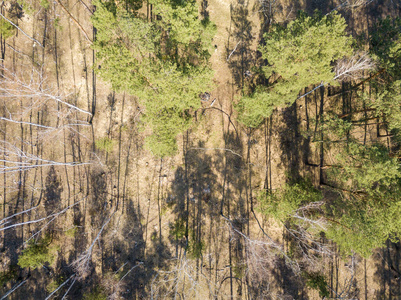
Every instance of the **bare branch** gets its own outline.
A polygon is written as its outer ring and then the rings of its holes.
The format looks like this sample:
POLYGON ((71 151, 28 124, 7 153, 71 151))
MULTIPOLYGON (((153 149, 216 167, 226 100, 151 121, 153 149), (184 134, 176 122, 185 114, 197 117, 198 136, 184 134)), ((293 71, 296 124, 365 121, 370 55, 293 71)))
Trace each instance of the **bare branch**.
POLYGON ((70 166, 89 165, 93 163, 89 162, 59 162, 45 159, 40 157, 23 151, 19 148, 15 146, 10 143, 4 141, 0 141, 0 153, 7 159, 0 159, 0 161, 4 163, 0 167, 0 174, 5 173, 19 172, 39 167, 54 166, 70 166))
POLYGON ((372 60, 367 53, 358 53, 349 58, 345 58, 338 60, 335 67, 335 71, 336 75, 334 78, 336 81, 337 79, 344 80, 355 80, 363 78, 363 71, 367 70, 371 70, 375 68, 375 64, 372 60))
POLYGON ((55 92, 53 88, 45 87, 46 78, 43 78, 41 74, 36 74, 35 78, 32 74, 29 81, 25 80, 21 78, 16 74, 10 71, 6 67, 1 67, 0 71, 2 71, 2 76, 0 80, 0 93, 1 91, 0 97, 4 98, 15 97, 22 98, 22 97, 30 99, 34 97, 36 101, 42 105, 47 101, 45 100, 51 99, 68 107, 72 109, 88 115, 92 117, 92 113, 89 112, 63 100, 63 97, 59 96, 55 96, 55 92))
POLYGON ((65 298, 69 292, 76 281, 77 278, 74 276, 74 279, 72 283, 66 292, 61 299, 61 300, 65 299, 65 298))
POLYGON ((1 298, 0 299, 0 300, 4 300, 5 299, 11 294, 25 283, 28 279, 25 279, 25 280, 15 286, 10 290, 1 298))
POLYGON ((31 208, 18 213, 16 213, 8 217, 4 218, 1 220, 0 221, 0 226, 3 226, 4 224, 9 223, 9 221, 7 222, 6 221, 14 217, 31 211, 39 207, 37 206, 31 208))
POLYGON ((342 0, 342 2, 341 6, 344 8, 354 8, 362 6, 365 6, 373 2, 375 0, 342 0))
MULTIPOLYGON (((13 228, 20 226, 26 225, 27 224, 31 224, 38 223, 47 219, 51 218, 56 217, 62 214, 72 207, 76 205, 82 201, 84 199, 81 199, 81 200, 67 207, 61 211, 50 215, 39 219, 28 221, 11 225, 6 227, 0 228, 0 232, 8 229, 13 228)), ((4 226, 6 224, 4 223, 0 226, 4 226)), ((85 196, 84 200, 86 198, 85 196)))
MULTIPOLYGON (((10 20, 4 16, 1 12, 0 10, 0 16, 13 26, 16 28, 27 37, 31 40, 37 44, 41 47, 44 48, 42 44, 37 40, 34 38, 30 36, 26 33, 18 26, 15 24, 10 20)), ((1 2, 4 3, 4 2, 5 1, 1 2)))
POLYGON ((216 286, 212 286, 207 277, 203 274, 198 272, 197 268, 195 263, 184 255, 181 259, 175 259, 176 263, 172 266, 171 271, 159 270, 152 280, 151 285, 151 299, 165 299, 172 298, 176 299, 180 296, 181 299, 199 298, 202 299, 215 299, 216 286))
POLYGON ((60 285, 45 298, 45 300, 48 300, 49 299, 59 290, 72 279, 75 275, 74 273, 73 275, 72 275, 65 281, 60 285))
POLYGON ((230 149, 226 148, 208 148, 196 147, 192 147, 187 150, 218 150, 227 151, 233 154, 242 158, 242 155, 239 154, 230 149))
POLYGON ((238 46, 241 42, 242 41, 239 41, 234 48, 227 58, 226 62, 227 60, 227 63, 234 52, 235 52, 238 46))
MULTIPOLYGON (((57 214, 49 221, 39 230, 28 239, 23 243, 25 244, 29 242, 29 241, 41 232, 52 222, 61 214, 57 214)), ((87 198, 85 196, 84 198, 72 205, 73 206, 74 206, 85 199, 87 198)), ((66 208, 68 209, 71 207, 66 208)))
POLYGON ((60 1, 61 0, 56 0, 56 1, 61 7, 69 16, 74 22, 82 32, 87 40, 91 43, 93 43, 91 39, 90 39, 88 35, 82 26, 72 15, 65 7, 60 1))
POLYGON ((81 278, 85 278, 88 274, 94 246, 100 237, 103 231, 112 218, 116 211, 104 222, 104 223, 93 242, 92 243, 87 250, 80 255, 75 261, 71 263, 71 265, 76 271, 78 277, 81 278))

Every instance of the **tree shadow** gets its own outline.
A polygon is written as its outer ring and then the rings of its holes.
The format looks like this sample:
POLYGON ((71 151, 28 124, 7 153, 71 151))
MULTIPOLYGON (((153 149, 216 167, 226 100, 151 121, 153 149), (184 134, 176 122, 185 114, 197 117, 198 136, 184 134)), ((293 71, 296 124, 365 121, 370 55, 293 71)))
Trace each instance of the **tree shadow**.
MULTIPOLYGON (((136 209, 134 203, 131 199, 127 199, 126 210, 123 218, 117 217, 116 223, 123 222, 118 225, 120 234, 118 238, 113 236, 114 229, 111 227, 108 231, 107 236, 111 239, 105 242, 108 246, 104 248, 108 250, 103 255, 103 277, 110 276, 116 276, 121 297, 128 299, 135 298, 135 295, 140 298, 147 298, 145 287, 150 281, 158 265, 150 254, 145 256, 145 250, 146 244, 144 238, 144 229, 141 221, 141 212, 136 209)), ((163 251, 159 245, 152 244, 155 253, 159 254, 163 251)), ((159 259, 164 258, 165 255, 159 255, 159 259)), ((153 251, 148 249, 147 251, 153 251)))
POLYGON ((216 167, 221 165, 222 156, 220 155, 213 157, 207 153, 204 143, 200 141, 195 147, 188 146, 185 155, 186 163, 184 167, 177 168, 171 185, 171 189, 165 203, 168 207, 172 207, 172 213, 176 215, 176 220, 174 224, 170 224, 170 242, 176 247, 175 256, 178 257, 180 248, 185 249, 192 255, 199 257, 201 253, 194 253, 196 245, 203 247, 205 235, 203 228, 204 223, 204 219, 207 215, 211 218, 219 216, 218 204, 218 200, 215 195, 221 187, 217 180, 216 167))
POLYGON ((227 53, 227 59, 228 65, 232 72, 234 84, 241 89, 244 87, 244 83, 247 77, 251 76, 251 69, 255 64, 256 51, 250 49, 254 38, 252 34, 252 29, 253 25, 251 19, 248 0, 240 0, 235 4, 230 4, 230 10, 231 20, 229 32, 229 39, 226 47, 227 53))
MULTIPOLYGON (((224 133, 224 148, 207 148, 205 142, 199 140, 193 144, 187 140, 184 144, 185 165, 176 170, 169 194, 165 201, 175 216, 175 222, 170 224, 170 243, 175 246, 175 257, 179 258, 185 253, 188 258, 194 260, 197 272, 204 274, 211 280, 218 280, 217 270, 223 264, 229 263, 233 268, 242 264, 244 251, 241 241, 227 245, 223 242, 228 234, 220 229, 224 224, 222 214, 231 218, 243 224, 247 224, 248 219, 245 199, 246 187, 246 180, 244 176, 245 170, 242 155, 242 144, 234 132, 224 133), (233 258, 229 262, 210 255, 214 253, 218 253, 228 246, 233 258), (216 269, 216 275, 211 271, 216 269)), ((237 294, 241 294, 242 284, 238 284, 237 294)), ((242 230, 246 226, 240 226, 242 230)))
MULTIPOLYGON (((61 195, 63 190, 63 186, 61 180, 56 171, 54 166, 51 166, 49 170, 46 179, 45 184, 44 201, 45 199, 44 205, 47 216, 57 212, 60 208, 61 204, 61 195)), ((51 229, 55 226, 52 222, 50 229, 51 229)))
POLYGON ((400 241, 394 243, 388 240, 386 246, 376 252, 373 256, 376 262, 376 271, 374 274, 375 281, 379 283, 379 288, 375 292, 375 299, 399 299, 401 296, 401 270, 400 255, 401 245, 400 241))
POLYGON ((290 267, 289 267, 284 258, 280 257, 276 257, 274 264, 272 268, 272 277, 277 281, 278 287, 283 291, 282 299, 309 299, 306 295, 305 288, 305 284, 300 276, 297 276, 290 267))
POLYGON ((302 154, 308 154, 306 141, 300 133, 298 105, 295 102, 292 106, 285 108, 279 117, 280 119, 278 126, 274 129, 278 136, 278 139, 280 150, 281 165, 287 173, 288 178, 293 181, 297 181, 301 175, 302 161, 303 159, 302 154))

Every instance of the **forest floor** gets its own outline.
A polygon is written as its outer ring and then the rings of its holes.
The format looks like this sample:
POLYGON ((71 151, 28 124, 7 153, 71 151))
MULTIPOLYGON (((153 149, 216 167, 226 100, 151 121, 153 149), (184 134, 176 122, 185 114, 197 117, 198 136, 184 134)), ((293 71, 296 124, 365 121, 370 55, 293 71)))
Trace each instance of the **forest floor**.
MULTIPOLYGON (((328 90, 322 90, 297 101, 291 108, 279 109, 257 131, 246 128, 236 121, 234 105, 239 98, 243 87, 256 79, 251 69, 260 58, 257 49, 262 40, 261 28, 267 28, 271 21, 282 23, 294 19, 298 10, 303 9, 310 13, 317 9, 327 13, 339 5, 339 1, 295 0, 271 1, 271 7, 257 1, 210 0, 203 3, 217 27, 211 63, 215 74, 215 85, 210 98, 197 112, 193 127, 178 138, 179 152, 176 156, 157 160, 144 147, 144 138, 148 133, 141 124, 141 109, 135 97, 114 92, 109 85, 96 76, 91 40, 95 37, 90 21, 93 8, 88 1, 62 1, 64 6, 84 29, 89 38, 68 16, 58 0, 45 9, 36 0, 26 0, 24 16, 18 25, 39 43, 32 41, 21 33, 5 41, 4 67, 33 86, 45 85, 52 94, 81 109, 77 110, 39 94, 29 97, 14 97, 15 104, 3 99, 4 106, 17 112, 14 117, 49 126, 41 128, 25 124, 2 123, 0 135, 7 143, 20 145, 25 152, 35 155, 36 164, 47 164, 36 157, 61 163, 2 175, 2 218, 37 205, 35 213, 23 215, 21 222, 38 219, 75 204, 72 208, 42 227, 27 225, 2 233, 0 271, 6 272, 10 265, 16 265, 22 244, 43 228, 52 232, 53 243, 58 246, 57 259, 52 266, 19 272, 17 277, 3 284, 0 291, 1 296, 20 283, 25 282, 8 299, 43 299, 49 294, 48 287, 54 281, 66 282, 73 274, 72 263, 92 245, 93 274, 83 279, 72 279, 62 288, 59 298, 68 293, 67 299, 79 299, 90 290, 93 282, 102 282, 106 287, 111 277, 121 271, 127 275, 119 286, 121 296, 126 299, 150 299, 153 292, 166 285, 178 261, 182 262, 189 256, 185 271, 196 277, 197 285, 204 286, 203 292, 197 295, 197 299, 208 299, 210 289, 220 299, 320 299, 318 291, 308 287, 281 256, 270 256, 262 261, 268 269, 260 273, 263 278, 246 276, 253 271, 246 268, 244 262, 249 260, 245 247, 250 239, 265 242, 267 235, 288 251, 282 226, 263 217, 257 210, 256 195, 263 189, 277 190, 291 178, 308 177, 318 186, 323 175, 314 166, 320 158, 320 147, 307 143, 303 133, 315 124, 319 109, 328 109, 336 100, 327 100, 328 90), (185 256, 182 235, 187 225, 191 243, 185 256), (111 146, 99 147, 101 140, 112 140, 111 146)), ((388 242, 387 247, 376 251, 368 261, 356 256, 343 258, 338 254, 322 259, 332 299, 401 299, 401 285, 394 272, 400 271, 400 243, 388 242)), ((343 12, 353 34, 366 34, 370 24, 380 17, 401 14, 401 5, 395 1, 373 1, 369 6, 343 12)), ((375 127, 364 131, 372 135, 375 127)), ((337 108, 343 105, 344 99, 340 99, 337 108)), ((3 107, 1 112, 5 117, 8 113, 3 107)), ((10 7, 8 2, 2 12, 10 7)))

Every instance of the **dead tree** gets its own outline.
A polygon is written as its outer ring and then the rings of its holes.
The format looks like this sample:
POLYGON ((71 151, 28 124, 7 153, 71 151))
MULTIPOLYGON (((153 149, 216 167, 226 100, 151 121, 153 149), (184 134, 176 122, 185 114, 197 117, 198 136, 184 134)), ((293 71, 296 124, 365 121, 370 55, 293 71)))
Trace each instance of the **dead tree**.
POLYGON ((65 285, 72 279, 74 278, 75 280, 75 275, 77 274, 74 274, 72 275, 66 280, 61 284, 44 299, 47 300, 49 299, 54 295, 65 285))
POLYGON ((198 273, 195 261, 188 258, 185 255, 178 259, 171 260, 172 265, 170 270, 159 270, 152 280, 151 285, 151 299, 165 299, 169 298, 180 299, 187 299, 191 298, 198 299, 213 299, 218 297, 215 295, 216 287, 212 285, 204 274, 198 273))
POLYGON ((66 166, 71 167, 83 165, 89 165, 93 162, 79 162, 75 161, 69 162, 60 162, 52 160, 45 159, 36 155, 23 151, 18 147, 8 142, 4 141, 0 141, 0 155, 7 159, 0 159, 3 164, 0 167, 0 174, 10 173, 17 172, 26 171, 31 169, 38 168, 53 166, 66 166))
POLYGON ((114 211, 113 214, 106 220, 95 238, 92 242, 92 243, 85 252, 82 253, 75 261, 71 263, 71 265, 74 269, 76 271, 77 277, 78 279, 82 279, 86 278, 89 274, 90 270, 90 265, 93 252, 93 249, 96 243, 100 238, 105 228, 108 224, 112 218, 115 213, 114 211))
MULTIPOLYGON (((361 53, 357 53, 349 58, 345 58, 341 59, 336 63, 335 70, 336 76, 334 76, 333 80, 345 81, 346 80, 355 80, 363 78, 363 72, 366 71, 372 70, 375 68, 375 64, 368 54, 363 52, 361 53)), ((322 82, 310 91, 299 96, 298 96, 297 100, 302 98, 312 93, 316 90, 323 87, 323 86, 328 83, 322 82)), ((370 76, 368 79, 371 79, 370 76)))
POLYGON ((342 0, 342 5, 341 3, 342 8, 354 8, 362 6, 365 6, 373 2, 375 0, 342 0))
MULTIPOLYGON (((0 232, 3 231, 13 228, 25 225, 30 224, 38 223, 49 219, 52 219, 52 221, 60 215, 63 214, 72 207, 78 204, 85 199, 81 199, 81 200, 73 204, 68 206, 62 210, 58 212, 52 214, 41 218, 13 224, 12 225, 4 226, 7 224, 12 221, 6 221, 1 224, 0 225, 0 232)), ((1 221, 8 220, 18 215, 20 215, 29 211, 33 209, 34 208, 18 213, 6 218, 1 221)))
POLYGON ((363 72, 366 71, 375 69, 375 63, 367 53, 361 52, 356 54, 349 58, 345 58, 341 59, 336 62, 335 71, 336 75, 334 79, 343 81, 348 80, 357 80, 363 78, 363 72))
POLYGON ((1 300, 7 299, 9 295, 10 295, 20 287, 24 284, 25 284, 28 279, 26 279, 24 280, 11 288, 8 292, 4 295, 0 299, 1 300))
POLYGON ((82 113, 91 117, 92 113, 64 100, 65 99, 72 95, 58 95, 58 91, 48 83, 47 78, 43 75, 42 70, 37 71, 34 67, 31 70, 31 74, 27 78, 9 70, 3 66, 0 70, 2 73, 0 80, 0 97, 4 99, 29 99, 31 105, 26 107, 21 107, 25 113, 30 109, 39 108, 51 101, 53 101, 68 108, 68 109, 82 113))

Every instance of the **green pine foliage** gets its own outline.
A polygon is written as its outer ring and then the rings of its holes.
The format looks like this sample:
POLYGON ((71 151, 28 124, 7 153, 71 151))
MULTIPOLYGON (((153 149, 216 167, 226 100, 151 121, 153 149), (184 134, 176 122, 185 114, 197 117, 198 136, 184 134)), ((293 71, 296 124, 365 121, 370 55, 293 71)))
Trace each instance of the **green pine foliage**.
POLYGON ((14 265, 11 265, 7 271, 0 272, 0 286, 2 286, 2 287, 12 280, 16 280, 18 277, 18 266, 14 265))
POLYGON ((9 23, 2 18, 1 17, 0 24, 0 33, 3 39, 6 39, 14 35, 15 31, 15 28, 9 23))
POLYGON ((104 290, 105 289, 99 288, 101 287, 96 287, 95 289, 88 293, 85 293, 83 297, 84 300, 106 300, 107 298, 107 296, 104 290))
POLYGON ((60 277, 53 279, 52 280, 46 287, 47 292, 50 293, 51 293, 57 289, 65 280, 64 276, 60 276, 60 277))
POLYGON ((46 263, 53 264, 55 257, 55 252, 57 251, 57 247, 51 246, 51 241, 49 236, 37 242, 31 240, 28 244, 27 248, 23 250, 23 253, 19 256, 18 261, 18 265, 22 268, 26 268, 28 267, 34 269, 43 265, 46 263))
POLYGON ((198 11, 198 7, 195 1, 186 1, 178 2, 161 0, 152 2, 153 6, 153 12, 157 17, 151 22, 136 12, 130 12, 112 2, 108 2, 97 0, 95 4, 97 9, 92 18, 93 25, 97 28, 97 39, 94 44, 99 66, 98 73, 104 79, 110 82, 115 91, 123 91, 138 97, 141 104, 145 108, 143 121, 152 129, 153 134, 147 139, 146 144, 154 155, 162 157, 172 155, 177 151, 176 138, 178 134, 190 127, 192 113, 200 107, 199 95, 211 88, 213 73, 208 64, 209 52, 216 26, 207 19, 200 19, 198 11))
POLYGON ((381 144, 365 145, 359 143, 355 141, 350 141, 346 144, 342 145, 337 145, 338 148, 342 147, 341 151, 336 157, 336 165, 332 169, 331 176, 341 181, 345 187, 355 190, 362 190, 368 193, 380 193, 396 184, 401 175, 398 159, 390 157, 387 148, 381 144))
POLYGON ((381 67, 385 68, 387 73, 397 80, 401 78, 401 72, 399 66, 401 62, 401 18, 397 18, 393 19, 388 17, 385 19, 379 20, 372 29, 370 35, 370 52, 380 63, 381 67))
POLYGON ((383 247, 389 238, 395 241, 400 237, 401 231, 401 221, 399 217, 401 210, 400 184, 376 195, 358 194, 352 195, 351 197, 338 199, 338 203, 333 203, 331 207, 331 217, 339 222, 334 224, 326 231, 326 236, 336 242, 340 247, 342 253, 348 255, 354 252, 359 254, 367 258, 371 255, 373 250, 379 247, 383 247))
POLYGON ((298 183, 285 185, 283 189, 272 192, 267 192, 265 191, 261 192, 258 198, 260 205, 259 210, 264 214, 273 218, 277 221, 284 223, 291 217, 298 208, 312 202, 317 202, 322 200, 322 193, 313 187, 310 182, 302 181, 298 183))
POLYGON ((107 153, 111 153, 115 144, 115 141, 107 137, 105 137, 103 138, 98 139, 95 141, 96 147, 100 150, 104 151, 107 153))
POLYGON ((387 88, 380 90, 374 99, 368 98, 370 101, 370 107, 375 108, 376 110, 376 116, 380 117, 384 115, 386 116, 386 120, 388 123, 388 128, 394 133, 399 133, 401 130, 401 108, 399 104, 401 101, 401 80, 397 80, 388 85, 387 88))
POLYGON ((309 273, 305 272, 301 275, 306 279, 306 285, 311 288, 319 291, 319 296, 323 299, 330 296, 330 292, 328 289, 328 284, 324 276, 318 273, 309 273))
POLYGON ((290 106, 296 100, 300 90, 312 84, 330 83, 335 85, 335 74, 332 67, 333 62, 338 59, 352 54, 352 38, 346 34, 346 22, 337 12, 323 17, 316 13, 312 18, 304 13, 300 13, 297 19, 291 22, 287 26, 275 25, 271 31, 264 34, 265 45, 259 48, 263 58, 269 63, 262 69, 266 78, 272 77, 278 78, 272 86, 259 86, 254 93, 243 97, 237 107, 241 122, 250 127, 257 127, 264 118, 269 117, 275 108, 290 106))
POLYGON ((332 240, 337 244, 344 255, 349 255, 356 252, 364 257, 369 257, 374 249, 384 246, 388 238, 395 240, 401 235, 401 220, 399 216, 401 212, 401 186, 399 181, 395 181, 380 192, 376 191, 372 193, 346 193, 334 200, 325 198, 321 191, 317 190, 308 182, 303 182, 286 186, 281 190, 267 193, 263 192, 258 196, 259 209, 263 214, 289 226, 302 226, 314 236, 318 237, 322 231, 327 238, 332 240), (321 208, 308 211, 302 210, 302 216, 309 218, 312 222, 321 219, 326 220, 326 225, 318 228, 320 232, 302 220, 296 217, 297 210, 311 203, 319 202, 323 201, 321 208))

